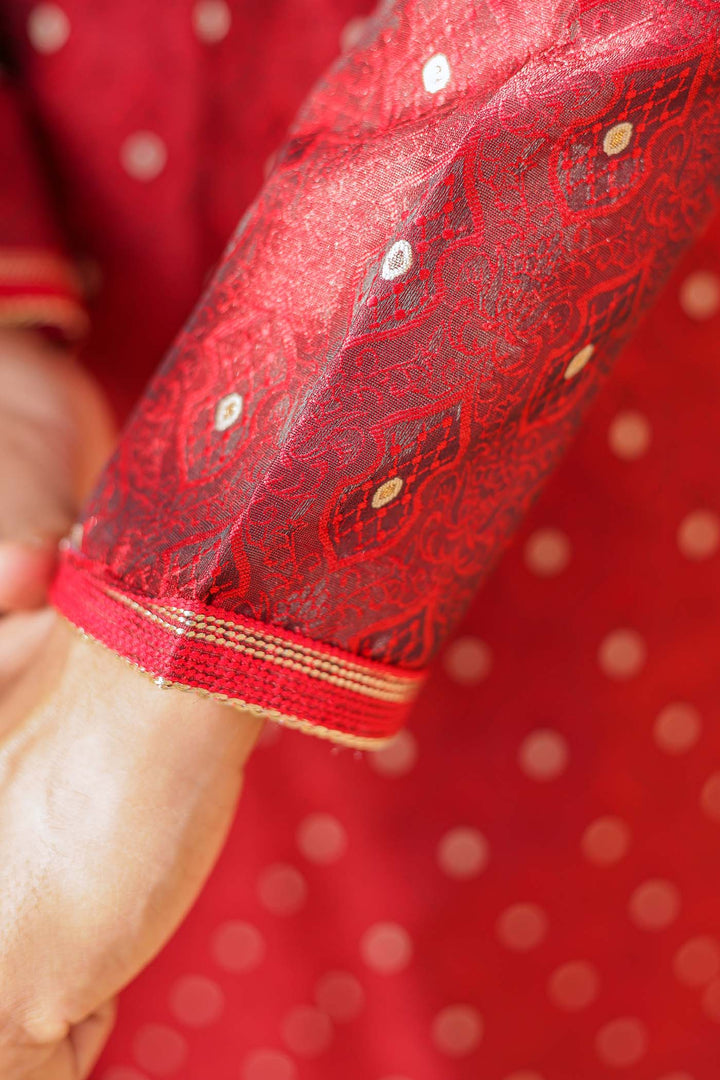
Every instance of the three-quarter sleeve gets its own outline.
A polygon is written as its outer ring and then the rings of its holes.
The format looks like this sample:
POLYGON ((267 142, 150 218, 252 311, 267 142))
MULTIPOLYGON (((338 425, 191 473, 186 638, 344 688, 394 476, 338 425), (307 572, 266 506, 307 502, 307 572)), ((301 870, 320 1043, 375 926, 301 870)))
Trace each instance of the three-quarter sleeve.
MULTIPOLYGON (((73 262, 66 252, 62 231, 58 226, 45 172, 36 148, 31 117, 21 89, 7 67, 0 67, 0 145, 2 149, 2 167, 0 171, 0 326, 48 327, 68 339, 78 338, 87 328, 87 318, 73 262)), ((10 51, 5 40, 0 35, 0 64, 10 51)))
POLYGON ((609 9, 590 0, 535 0, 531 3, 397 0, 383 3, 353 50, 330 69, 304 107, 258 199, 243 218, 212 281, 139 406, 65 551, 53 594, 56 605, 78 627, 160 681, 212 694, 286 724, 351 745, 375 747, 403 725, 433 657, 498 557, 543 482, 561 458, 613 362, 678 259, 717 209, 720 178, 720 6, 712 0, 622 0, 609 9))

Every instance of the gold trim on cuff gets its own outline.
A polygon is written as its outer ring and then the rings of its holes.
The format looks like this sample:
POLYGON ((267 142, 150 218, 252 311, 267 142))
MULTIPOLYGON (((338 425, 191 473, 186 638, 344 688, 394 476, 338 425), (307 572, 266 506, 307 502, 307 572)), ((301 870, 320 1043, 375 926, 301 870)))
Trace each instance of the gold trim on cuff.
POLYGON ((148 601, 145 605, 117 590, 105 586, 105 593, 142 616, 178 636, 223 646, 229 649, 375 699, 400 704, 411 702, 420 690, 420 679, 391 674, 375 673, 359 664, 274 635, 268 631, 245 628, 222 619, 185 609, 148 601))
POLYGON ((158 677, 140 665, 128 659, 59 613, 61 617, 82 638, 100 646, 160 688, 175 689, 221 702, 240 711, 245 711, 293 730, 312 735, 337 745, 360 750, 378 750, 390 743, 396 734, 383 738, 376 738, 355 735, 324 727, 293 715, 286 715, 277 710, 260 706, 223 694, 158 677))
POLYGON ((57 326, 75 337, 79 337, 87 331, 89 324, 88 316, 80 305, 71 300, 58 297, 28 296, 14 296, 0 299, 0 327, 49 325, 57 326))

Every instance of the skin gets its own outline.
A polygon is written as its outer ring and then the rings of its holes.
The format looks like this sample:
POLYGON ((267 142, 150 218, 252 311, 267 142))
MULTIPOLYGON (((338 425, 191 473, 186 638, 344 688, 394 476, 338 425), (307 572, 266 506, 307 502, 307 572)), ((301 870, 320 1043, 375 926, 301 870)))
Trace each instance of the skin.
POLYGON ((54 564, 56 543, 73 519, 76 507, 113 442, 112 426, 100 392, 70 359, 29 331, 0 331, 0 601, 0 761, 0 1076, 5 1080, 85 1080, 113 1027, 117 994, 165 944, 193 904, 219 854, 235 814, 246 763, 262 727, 261 719, 197 695, 158 686, 110 652, 88 641, 42 604, 54 564))

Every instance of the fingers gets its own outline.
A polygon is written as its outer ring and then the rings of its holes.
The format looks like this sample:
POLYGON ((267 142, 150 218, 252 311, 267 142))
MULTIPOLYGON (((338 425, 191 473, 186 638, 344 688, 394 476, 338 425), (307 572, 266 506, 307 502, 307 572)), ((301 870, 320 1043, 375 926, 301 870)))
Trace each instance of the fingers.
MULTIPOLYGON (((57 544, 51 541, 41 542, 38 546, 14 541, 0 541, 0 613, 9 612, 28 611, 43 604, 56 562, 57 552, 57 544)), ((5 659, 4 655, 0 660, 0 680, 5 659)))
POLYGON ((113 1029, 117 1014, 117 998, 112 998, 79 1023, 71 1026, 63 1039, 55 1043, 33 1046, 26 1043, 15 1052, 6 1053, 0 1062, 2 1080, 88 1080, 93 1069, 113 1029))
POLYGON ((103 1005, 94 1013, 72 1028, 68 1037, 74 1052, 75 1062, 75 1069, 72 1080, 87 1080, 113 1029, 117 1013, 117 999, 113 998, 103 1005))
POLYGON ((9 334, 0 330, 0 539, 0 613, 33 609, 44 602, 55 565, 58 541, 66 534, 114 443, 113 421, 101 392, 88 374, 61 351, 52 348, 31 332, 9 334))
POLYGON ((20 373, 6 363, 0 366, 0 375, 6 376, 0 399, 0 455, 3 465, 0 481, 0 611, 16 611, 36 607, 43 602, 54 565, 58 541, 67 531, 74 518, 73 461, 75 435, 66 413, 66 402, 48 378, 42 381, 29 360, 20 373))

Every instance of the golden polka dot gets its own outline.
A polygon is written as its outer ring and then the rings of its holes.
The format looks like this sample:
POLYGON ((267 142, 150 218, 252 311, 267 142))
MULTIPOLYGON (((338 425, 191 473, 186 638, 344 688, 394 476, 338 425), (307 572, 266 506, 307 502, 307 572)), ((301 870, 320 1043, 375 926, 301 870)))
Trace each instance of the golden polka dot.
POLYGON ((598 1032, 595 1045, 598 1056, 605 1064, 614 1067, 627 1067, 641 1061, 647 1050, 648 1040, 646 1028, 637 1018, 619 1018, 603 1026, 598 1032))
POLYGON ((379 509, 387 505, 396 499, 400 493, 403 487, 403 479, 400 477, 395 477, 386 481, 377 488, 372 497, 372 508, 379 509))
POLYGON ((394 974, 406 968, 411 961, 413 949, 409 933, 401 926, 394 923, 377 923, 370 927, 363 936, 360 943, 361 954, 366 964, 376 972, 384 974, 394 974))
POLYGON ((414 768, 418 755, 418 748, 416 738, 407 730, 402 730, 381 748, 367 755, 366 759, 373 770, 380 775, 386 777, 399 777, 407 774, 414 768))
POLYGON ((523 1069, 507 1075, 503 1080, 545 1080, 545 1078, 539 1073, 533 1070, 525 1070, 523 1069))
POLYGON ((341 33, 340 42, 340 46, 343 53, 348 52, 354 48, 359 42, 364 32, 368 22, 367 17, 359 16, 351 18, 345 25, 341 33))
POLYGON ((470 636, 466 636, 455 639, 448 645, 443 655, 443 665, 449 677, 456 683, 469 686, 477 685, 487 677, 492 667, 492 654, 488 646, 480 639, 470 636))
POLYGON ((70 34, 70 22, 67 15, 58 5, 51 3, 41 3, 34 7, 29 14, 27 26, 28 36, 31 43, 37 52, 48 55, 58 51, 66 44, 70 34))
POLYGON ((568 537, 560 530, 552 528, 537 529, 528 539, 525 545, 524 554, 525 564, 532 573, 542 577, 550 577, 558 575, 566 568, 570 560, 571 552, 571 546, 568 537))
POLYGON ((347 847, 347 835, 343 826, 333 815, 322 813, 313 813, 302 819, 297 832, 297 841, 300 851, 309 861, 323 865, 334 863, 344 855, 347 847))
POLYGON ((438 847, 438 861, 441 868, 449 877, 460 880, 470 879, 480 874, 486 867, 489 856, 489 847, 486 839, 478 830, 465 826, 459 826, 445 833, 438 847))
POLYGON ((496 931, 498 938, 503 945, 515 951, 524 952, 536 947, 544 940, 548 931, 548 923, 546 914, 539 906, 531 903, 518 903, 504 910, 496 923, 496 931))
POLYGON ((584 832, 581 841, 581 849, 585 858, 590 862, 598 866, 609 866, 614 864, 624 857, 629 849, 631 841, 631 835, 628 827, 622 819, 611 816, 605 816, 597 819, 588 826, 584 832))
POLYGON ((214 932, 211 943, 211 952, 216 963, 225 970, 232 972, 243 972, 252 970, 262 963, 266 951, 265 942, 256 927, 243 921, 233 920, 221 924, 214 932))
POLYGON ((569 758, 569 752, 566 740, 560 733, 549 729, 539 729, 530 733, 521 744, 518 755, 518 762, 523 773, 531 779, 542 782, 556 779, 565 771, 569 758))
POLYGON ((707 936, 701 936, 689 940, 676 952, 673 963, 674 974, 678 980, 686 985, 694 987, 705 985, 720 976, 720 946, 714 938, 707 936))
POLYGON ((703 786, 701 793, 701 805, 704 812, 709 819, 720 824, 720 771, 710 776, 703 786))
POLYGON ((357 1017, 362 1011, 365 1001, 365 993, 357 978, 348 972, 340 971, 330 971, 320 978, 315 989, 315 1000, 318 1007, 336 1022, 347 1022, 357 1017))
POLYGON ((720 547, 720 517, 712 511, 700 509, 692 512, 683 519, 678 530, 677 540, 680 551, 687 558, 695 561, 699 561, 712 557, 720 547))
POLYGON ((113 1067, 101 1073, 100 1080, 147 1080, 146 1076, 133 1068, 121 1066, 113 1067))
POLYGON ((171 987, 168 1002, 171 1011, 177 1020, 190 1027, 200 1027, 207 1026, 217 1021, 223 1012, 225 1001, 221 988, 215 981, 200 975, 186 975, 177 979, 171 987))
POLYGON ((588 1007, 597 997, 599 990, 599 976, 594 966, 584 961, 574 961, 565 964, 555 970, 551 976, 548 985, 549 996, 556 1006, 567 1011, 577 1011, 588 1007))
POLYGON ((297 1070, 291 1058, 283 1052, 268 1048, 261 1048, 250 1053, 243 1063, 242 1080, 297 1080, 297 1070))
POLYGON ((148 1072, 162 1076, 178 1072, 187 1059, 189 1050, 187 1041, 178 1031, 164 1024, 154 1023, 146 1023, 136 1031, 132 1044, 133 1055, 138 1064, 148 1072))
POLYGON ((307 887, 303 876, 292 866, 285 864, 273 864, 263 871, 258 881, 258 896, 263 906, 272 913, 279 916, 288 916, 297 912, 305 903, 307 892, 307 887))
POLYGON ((241 395, 237 393, 231 393, 222 398, 217 405, 215 413, 215 429, 220 432, 228 430, 231 426, 235 424, 242 414, 243 406, 243 399, 241 395))
POLYGON ((720 1024, 720 978, 707 985, 702 1001, 703 1010, 710 1019, 720 1024))
POLYGON ((681 306, 686 315, 690 318, 697 321, 704 321, 713 317, 720 311, 720 276, 709 271, 699 270, 692 273, 686 278, 681 287, 679 297, 681 306))
POLYGON ((468 1056, 481 1042, 484 1027, 481 1015, 471 1005, 459 1004, 445 1007, 435 1018, 432 1027, 432 1038, 436 1048, 448 1056, 458 1058, 468 1056))
POLYGON ((121 162, 128 175, 138 180, 149 181, 157 177, 164 169, 167 159, 167 151, 163 140, 153 132, 145 131, 140 131, 129 136, 121 146, 121 162))
POLYGON ((679 889, 671 882, 660 879, 651 879, 637 887, 631 895, 629 903, 629 913, 632 920, 639 928, 647 930, 662 930, 675 921, 680 911, 681 899, 679 889))
POLYGON ((701 719, 697 710, 690 704, 679 702, 669 704, 660 712, 655 722, 653 733, 655 742, 660 749, 670 754, 679 754, 690 750, 698 741, 701 731, 701 719))
POLYGON ((612 127, 606 132, 603 142, 603 149, 607 156, 614 156, 619 154, 628 148, 632 139, 634 129, 632 124, 628 122, 623 122, 612 127))
POLYGON ((643 456, 648 450, 651 440, 651 429, 648 419, 638 411, 628 410, 617 414, 609 429, 608 438, 610 448, 617 457, 627 461, 635 460, 643 456))
POLYGON ((646 661, 646 648, 644 640, 639 633, 632 629, 622 628, 609 633, 601 642, 598 652, 598 661, 601 669, 605 675, 614 680, 623 681, 631 678, 639 673, 646 661))
POLYGON ((571 380, 583 370, 595 354, 595 345, 589 344, 579 351, 573 358, 568 365, 564 373, 564 380, 571 380))
POLYGON ((333 1031, 331 1021, 325 1013, 312 1006, 301 1005, 291 1010, 286 1016, 282 1024, 282 1036, 289 1049, 299 1056, 309 1058, 317 1057, 327 1049, 332 1039, 333 1031))
POLYGON ((228 34, 231 23, 231 14, 228 4, 223 0, 198 0, 193 9, 193 26, 198 39, 205 44, 214 44, 224 39, 228 34))

